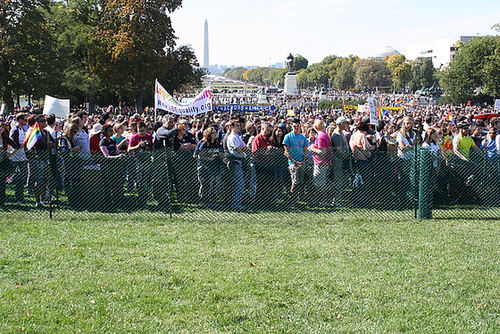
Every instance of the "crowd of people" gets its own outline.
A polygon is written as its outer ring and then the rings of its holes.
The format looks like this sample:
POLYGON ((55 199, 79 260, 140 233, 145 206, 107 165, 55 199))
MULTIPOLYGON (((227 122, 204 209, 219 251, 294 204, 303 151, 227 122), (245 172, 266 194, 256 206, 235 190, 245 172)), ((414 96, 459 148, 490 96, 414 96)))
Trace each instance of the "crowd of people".
MULTIPOLYGON (((477 120, 476 116, 494 112, 489 106, 458 106, 416 105, 417 97, 410 95, 396 98, 389 94, 375 96, 384 106, 403 100, 402 110, 389 111, 374 125, 367 113, 347 113, 343 109, 320 111, 316 107, 318 100, 310 93, 298 97, 276 96, 270 97, 277 109, 250 113, 209 113, 191 116, 155 115, 153 110, 138 114, 131 108, 122 107, 89 115, 84 109, 76 109, 64 120, 54 116, 20 111, 13 115, 5 115, 0 122, 0 177, 0 206, 6 203, 6 183, 13 183, 14 192, 13 203, 24 206, 29 196, 34 198, 35 207, 43 207, 48 201, 55 200, 57 190, 64 191, 70 204, 77 203, 83 187, 94 188, 93 182, 102 182, 103 200, 110 205, 120 205, 127 191, 136 189, 141 207, 154 198, 159 204, 169 200, 172 187, 177 193, 177 201, 186 200, 215 209, 225 203, 237 211, 250 206, 260 207, 280 204, 293 209, 303 204, 340 207, 349 204, 372 205, 374 197, 384 197, 396 178, 400 187, 399 196, 411 202, 413 177, 411 171, 416 145, 432 150, 437 183, 441 171, 456 158, 470 169, 461 173, 466 183, 473 170, 479 170, 470 159, 472 155, 479 154, 492 163, 498 158, 500 150, 500 119, 496 116, 477 120), (31 149, 27 150, 27 141, 36 124, 42 134, 31 149), (82 180, 82 170, 99 171, 101 180, 82 180), (167 151, 175 154, 160 158, 154 152, 167 151), (347 201, 346 188, 351 188, 353 196, 347 201), (294 108, 292 115, 288 108, 294 108)), ((369 95, 349 92, 330 92, 331 99, 365 98, 369 95)), ((239 102, 223 97, 227 103, 239 102)), ((252 100, 252 95, 242 101, 252 100)))

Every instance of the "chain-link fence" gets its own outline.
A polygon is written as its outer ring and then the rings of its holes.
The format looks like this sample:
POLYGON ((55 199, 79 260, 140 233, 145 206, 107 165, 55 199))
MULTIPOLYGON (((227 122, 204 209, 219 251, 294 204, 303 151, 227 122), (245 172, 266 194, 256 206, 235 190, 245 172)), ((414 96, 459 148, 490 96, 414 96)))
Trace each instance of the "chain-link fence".
POLYGON ((245 215, 250 219, 254 214, 271 215, 279 219, 300 213, 353 216, 393 217, 397 219, 430 218, 500 218, 500 166, 497 158, 472 152, 467 161, 451 155, 447 160, 426 148, 416 147, 402 158, 390 152, 372 152, 361 159, 343 159, 341 155, 330 152, 329 164, 315 165, 310 153, 302 164, 292 164, 286 156, 283 148, 272 147, 246 154, 239 159, 216 152, 210 152, 207 156, 193 155, 193 151, 173 151, 167 148, 117 158, 93 157, 84 160, 79 153, 30 153, 27 161, 9 162, 6 152, 2 152, 0 198, 3 210, 12 214, 28 212, 32 215, 84 217, 106 214, 157 216, 203 220, 222 217, 235 218, 245 215))

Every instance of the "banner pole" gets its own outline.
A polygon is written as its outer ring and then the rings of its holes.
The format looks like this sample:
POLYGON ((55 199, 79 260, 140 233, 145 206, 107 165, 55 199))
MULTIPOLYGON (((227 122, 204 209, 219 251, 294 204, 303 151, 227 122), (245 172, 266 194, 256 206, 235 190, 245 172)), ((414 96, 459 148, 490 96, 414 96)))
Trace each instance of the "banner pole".
POLYGON ((157 120, 157 107, 156 90, 156 84, 157 80, 155 80, 155 83, 153 87, 153 91, 154 107, 154 121, 156 124, 157 120))

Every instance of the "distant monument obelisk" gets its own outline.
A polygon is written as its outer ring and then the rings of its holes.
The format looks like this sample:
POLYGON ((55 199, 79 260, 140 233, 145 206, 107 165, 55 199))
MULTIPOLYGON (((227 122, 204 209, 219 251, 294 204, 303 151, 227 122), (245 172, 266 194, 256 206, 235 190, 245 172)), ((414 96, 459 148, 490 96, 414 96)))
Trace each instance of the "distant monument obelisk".
POLYGON ((285 64, 288 69, 288 73, 285 75, 284 90, 285 94, 290 95, 299 95, 298 89, 297 86, 297 76, 293 71, 293 64, 294 58, 292 54, 290 54, 285 61, 285 64))
POLYGON ((204 56, 203 67, 208 69, 209 67, 209 47, 208 28, 208 22, 206 18, 204 26, 204 56))

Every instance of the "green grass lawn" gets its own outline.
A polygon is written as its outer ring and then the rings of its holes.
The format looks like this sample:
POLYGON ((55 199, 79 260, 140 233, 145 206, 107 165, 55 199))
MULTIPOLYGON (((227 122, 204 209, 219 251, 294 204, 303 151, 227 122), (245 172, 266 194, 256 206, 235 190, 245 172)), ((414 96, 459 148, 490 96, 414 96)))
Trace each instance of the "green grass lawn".
POLYGON ((500 282, 499 247, 500 223, 494 220, 395 220, 381 215, 379 219, 323 213, 268 214, 250 214, 204 215, 201 210, 199 215, 174 216, 173 221, 159 215, 65 214, 50 220, 46 218, 29 219, 29 214, 18 213, 0 217, 0 287, 0 333, 122 333, 129 332, 152 333, 283 333, 364 333, 399 332, 422 333, 500 333, 500 282))

